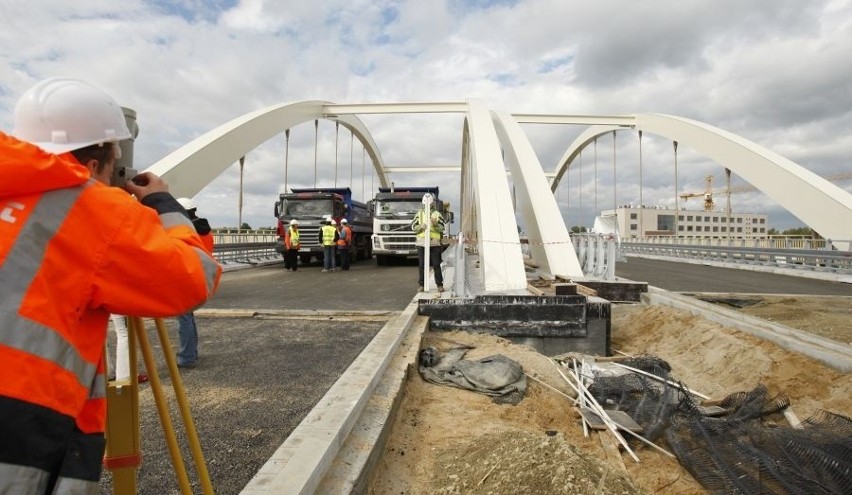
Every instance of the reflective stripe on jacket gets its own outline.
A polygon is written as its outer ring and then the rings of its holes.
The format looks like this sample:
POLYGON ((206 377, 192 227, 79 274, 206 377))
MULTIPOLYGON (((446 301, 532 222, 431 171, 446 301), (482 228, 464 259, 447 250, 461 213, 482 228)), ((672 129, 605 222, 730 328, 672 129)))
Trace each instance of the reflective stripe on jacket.
POLYGON ((86 434, 105 431, 105 380, 103 357, 109 313, 162 317, 184 313, 205 301, 216 289, 222 269, 207 253, 203 242, 174 198, 166 193, 151 193, 141 204, 119 188, 108 187, 89 178, 88 171, 69 154, 56 156, 0 132, 0 396, 41 406, 70 419, 86 434), (157 204, 157 210, 146 205, 149 199, 157 204))

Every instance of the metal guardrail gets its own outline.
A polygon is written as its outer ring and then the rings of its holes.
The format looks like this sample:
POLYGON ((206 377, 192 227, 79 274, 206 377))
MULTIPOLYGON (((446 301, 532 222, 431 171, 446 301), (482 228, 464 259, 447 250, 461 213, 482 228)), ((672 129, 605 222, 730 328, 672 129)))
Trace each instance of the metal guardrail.
POLYGON ((232 263, 255 263, 262 259, 281 258, 280 254, 275 251, 275 247, 278 241, 278 237, 275 231, 266 229, 249 231, 234 229, 214 229, 213 233, 214 239, 214 257, 221 263, 227 264, 232 263))
POLYGON ((706 260, 740 264, 772 266, 783 268, 818 271, 841 274, 852 274, 852 252, 822 249, 763 248, 747 247, 674 245, 630 242, 621 244, 622 253, 706 260))
MULTIPOLYGON (((673 236, 621 237, 621 243, 626 244, 686 245, 691 246, 711 246, 737 248, 789 249, 824 250, 831 250, 833 241, 824 239, 801 236, 787 236, 780 235, 774 236, 747 238, 734 238, 718 237, 714 238, 673 236)), ((850 241, 838 241, 843 244, 850 241)))
MULTIPOLYGON (((626 254, 649 255, 676 258, 695 259, 739 264, 758 265, 852 275, 852 252, 833 250, 830 243, 820 239, 738 239, 729 246, 726 239, 697 239, 687 244, 673 244, 668 241, 640 242, 636 239, 616 239, 613 235, 571 234, 575 250, 586 277, 608 280, 614 279, 614 263, 626 254)), ((254 263, 261 259, 281 258, 275 250, 278 238, 274 231, 264 230, 239 232, 235 231, 214 231, 214 255, 220 263, 254 263)))

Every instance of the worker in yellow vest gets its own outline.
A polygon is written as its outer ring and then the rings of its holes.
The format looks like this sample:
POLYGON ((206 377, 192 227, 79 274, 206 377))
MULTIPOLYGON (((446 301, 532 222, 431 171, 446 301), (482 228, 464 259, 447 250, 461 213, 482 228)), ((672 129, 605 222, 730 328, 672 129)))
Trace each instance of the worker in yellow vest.
POLYGON ((300 248, 300 239, 299 222, 295 218, 289 221, 289 226, 285 234, 284 244, 285 246, 285 268, 289 270, 296 271, 298 266, 297 256, 300 248))
POLYGON ((338 236, 336 225, 336 220, 329 218, 321 228, 319 232, 319 239, 320 243, 323 247, 323 261, 324 267, 322 271, 323 273, 336 271, 336 262, 335 258, 336 254, 335 249, 338 236))
POLYGON ((441 269, 441 255, 442 251, 441 240, 443 236, 444 226, 444 220, 442 214, 436 209, 432 210, 427 221, 425 208, 422 206, 414 218, 411 225, 412 230, 416 233, 417 237, 416 247, 418 255, 419 265, 418 277, 419 286, 419 290, 423 292, 424 284, 424 269, 425 259, 424 238, 428 231, 430 250, 430 264, 434 272, 435 281, 438 292, 443 292, 443 277, 441 269))

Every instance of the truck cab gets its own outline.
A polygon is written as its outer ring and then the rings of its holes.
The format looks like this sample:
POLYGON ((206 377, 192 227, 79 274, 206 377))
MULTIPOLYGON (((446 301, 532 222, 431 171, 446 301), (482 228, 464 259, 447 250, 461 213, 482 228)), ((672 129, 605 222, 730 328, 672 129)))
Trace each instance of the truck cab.
POLYGON ((444 216, 447 226, 452 221, 452 217, 447 210, 447 206, 444 202, 439 200, 439 187, 395 187, 389 188, 381 187, 372 202, 373 221, 372 249, 378 265, 390 264, 393 258, 408 258, 417 256, 416 243, 416 235, 411 228, 411 223, 422 205, 423 196, 429 192, 435 199, 433 206, 444 216))
POLYGON ((274 213, 277 219, 279 240, 283 243, 283 239, 290 220, 296 219, 299 223, 301 246, 299 252, 300 261, 305 264, 310 262, 312 258, 322 259, 322 247, 319 241, 319 232, 324 220, 331 218, 339 223, 345 217, 353 231, 352 260, 365 259, 372 256, 369 237, 372 232, 372 218, 366 205, 352 199, 351 190, 347 188, 309 188, 301 189, 293 188, 290 193, 281 193, 275 205, 274 213))

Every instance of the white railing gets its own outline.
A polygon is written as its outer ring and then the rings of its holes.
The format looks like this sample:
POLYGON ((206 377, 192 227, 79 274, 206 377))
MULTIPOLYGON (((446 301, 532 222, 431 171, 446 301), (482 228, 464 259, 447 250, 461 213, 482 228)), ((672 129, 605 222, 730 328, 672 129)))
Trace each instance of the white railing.
POLYGON ((727 263, 769 266, 778 268, 827 272, 845 275, 852 275, 852 252, 829 249, 809 249, 801 248, 718 246, 677 244, 625 242, 621 247, 625 254, 652 256, 668 258, 679 258, 727 263))
MULTIPOLYGON (((748 238, 728 238, 723 235, 713 238, 677 236, 670 235, 668 236, 626 237, 622 237, 621 241, 626 244, 642 244, 725 247, 740 248, 787 249, 802 249, 811 250, 832 249, 832 241, 820 238, 813 238, 805 236, 772 236, 748 238)), ((844 243, 849 241, 839 241, 844 243)))
POLYGON ((579 234, 570 234, 577 257, 585 277, 593 279, 606 280, 615 280, 615 264, 620 258, 619 240, 616 236, 609 234, 592 234, 583 233, 579 234))

